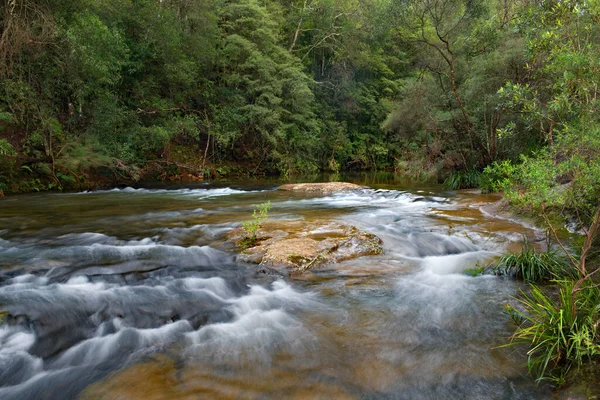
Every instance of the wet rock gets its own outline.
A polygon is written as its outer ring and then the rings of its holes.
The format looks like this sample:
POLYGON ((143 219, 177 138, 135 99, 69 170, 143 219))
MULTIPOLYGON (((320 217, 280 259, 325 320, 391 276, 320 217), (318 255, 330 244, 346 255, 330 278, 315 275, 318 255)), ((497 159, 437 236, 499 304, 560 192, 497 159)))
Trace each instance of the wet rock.
POLYGON ((329 193, 344 192, 362 189, 364 189, 367 187, 358 185, 352 183, 342 182, 325 182, 323 183, 311 183, 289 184, 285 184, 278 187, 278 190, 291 191, 295 192, 310 193, 329 193))
POLYGON ((228 234, 228 241, 241 251, 238 256, 238 261, 260 264, 263 267, 299 272, 326 264, 369 255, 382 254, 381 240, 374 235, 360 230, 356 227, 338 222, 325 220, 307 221, 300 221, 273 221, 264 223, 258 231, 254 242, 249 241, 243 228, 236 228, 228 234))

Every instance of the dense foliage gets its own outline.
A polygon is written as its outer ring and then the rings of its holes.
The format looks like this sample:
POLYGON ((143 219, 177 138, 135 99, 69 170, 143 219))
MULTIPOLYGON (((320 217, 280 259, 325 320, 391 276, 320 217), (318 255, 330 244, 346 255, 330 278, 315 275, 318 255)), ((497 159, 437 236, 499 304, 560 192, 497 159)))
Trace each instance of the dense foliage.
POLYGON ((325 170, 389 168, 416 179, 440 179, 457 188, 477 186, 485 166, 505 160, 520 161, 531 168, 521 174, 522 180, 548 179, 565 184, 574 173, 593 181, 580 183, 585 198, 596 196, 598 132, 595 109, 598 79, 597 2, 560 1, 438 0, 232 0, 77 0, 66 2, 51 0, 9 0, 0 5, 0 189, 22 191, 86 185, 91 172, 136 179, 154 165, 168 171, 169 165, 194 164, 201 174, 200 167, 236 164, 249 173, 266 172, 292 173, 325 170), (534 175, 553 159, 561 162, 552 178, 534 175))
POLYGON ((7 0, 0 8, 0 190, 25 191, 87 185, 90 173, 136 179, 153 165, 168 170, 169 165, 193 164, 200 167, 237 163, 250 173, 267 172, 293 173, 323 170, 392 168, 414 178, 439 178, 451 171, 479 171, 492 161, 544 145, 544 134, 531 135, 530 118, 507 105, 500 90, 507 81, 524 86, 533 78, 526 71, 525 23, 515 24, 515 15, 528 5, 492 0, 429 0, 424 2, 409 0, 232 0, 77 0, 66 2, 51 0, 7 0))
POLYGON ((400 74, 404 72, 405 56, 389 38, 390 28, 374 33, 371 23, 384 9, 383 4, 372 9, 363 3, 322 1, 300 2, 244 0, 77 0, 70 2, 47 0, 9 0, 0 6, 0 190, 26 191, 86 185, 90 172, 103 172, 126 178, 139 178, 139 168, 155 163, 166 166, 183 151, 198 165, 241 164, 250 172, 267 171, 289 173, 326 169, 383 167, 392 163, 386 134, 379 126, 388 111, 381 99, 396 94, 400 74))

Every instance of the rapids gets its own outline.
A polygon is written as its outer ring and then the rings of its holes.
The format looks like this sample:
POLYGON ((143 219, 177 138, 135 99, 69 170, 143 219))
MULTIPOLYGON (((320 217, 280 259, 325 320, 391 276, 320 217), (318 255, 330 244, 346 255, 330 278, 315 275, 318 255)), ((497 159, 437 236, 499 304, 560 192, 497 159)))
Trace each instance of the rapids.
POLYGON ((480 207, 498 198, 469 192, 448 192, 435 188, 408 189, 393 185, 373 185, 373 189, 323 196, 276 191, 273 183, 225 186, 197 185, 184 188, 135 189, 131 188, 69 194, 18 195, 0 200, 0 310, 9 313, 0 327, 0 399, 171 399, 175 398, 440 399, 512 399, 549 398, 551 388, 536 385, 526 372, 524 349, 500 348, 513 329, 503 312, 503 304, 519 291, 519 283, 487 275, 472 277, 462 272, 484 264, 510 249, 515 249, 523 235, 536 239, 540 233, 530 225, 484 213, 480 207), (257 273, 257 266, 235 262, 235 255, 223 243, 227 232, 250 218, 254 205, 271 200, 270 219, 298 219, 327 218, 350 223, 382 238, 385 254, 333 264, 290 279, 257 273))

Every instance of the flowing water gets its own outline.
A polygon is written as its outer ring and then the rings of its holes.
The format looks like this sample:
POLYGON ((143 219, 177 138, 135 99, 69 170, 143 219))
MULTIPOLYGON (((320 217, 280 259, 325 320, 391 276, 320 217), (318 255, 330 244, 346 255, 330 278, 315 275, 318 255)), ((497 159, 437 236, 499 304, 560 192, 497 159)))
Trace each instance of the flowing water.
POLYGON ((179 398, 268 399, 521 399, 550 397, 550 388, 538 386, 526 375, 524 349, 499 348, 514 329, 502 313, 504 303, 519 291, 519 283, 492 276, 470 276, 462 271, 485 263, 508 249, 515 249, 522 236, 537 237, 533 226, 493 215, 482 207, 498 198, 470 193, 445 192, 437 188, 407 189, 390 184, 350 193, 321 196, 275 191, 276 184, 264 184, 152 189, 119 189, 87 193, 16 196, 0 200, 0 309, 9 314, 0 328, 0 399, 174 399, 179 398), (271 200, 270 219, 331 219, 351 223, 382 238, 385 254, 333 264, 289 279, 258 273, 255 265, 238 263, 223 241, 227 232, 249 218, 255 205, 271 200))

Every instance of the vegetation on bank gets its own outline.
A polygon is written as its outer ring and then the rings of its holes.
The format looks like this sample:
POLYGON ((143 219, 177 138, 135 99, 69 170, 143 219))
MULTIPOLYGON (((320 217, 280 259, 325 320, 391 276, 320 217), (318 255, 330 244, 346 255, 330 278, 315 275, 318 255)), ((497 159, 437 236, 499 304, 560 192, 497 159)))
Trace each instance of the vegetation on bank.
POLYGON ((527 119, 544 127, 546 145, 533 153, 521 155, 518 163, 495 163, 485 171, 503 176, 493 183, 515 204, 537 213, 544 219, 555 244, 565 256, 569 271, 573 278, 554 281, 560 295, 554 296, 550 288, 532 287, 531 294, 524 294, 520 301, 521 308, 515 312, 523 321, 513 339, 530 344, 529 361, 530 368, 540 379, 552 378, 562 383, 565 374, 571 367, 600 355, 600 337, 597 331, 600 320, 600 293, 597 282, 600 217, 600 119, 597 96, 600 78, 598 61, 600 53, 600 2, 558 2, 549 7, 532 8, 522 22, 525 28, 542 25, 537 29, 528 31, 527 51, 531 60, 541 66, 534 77, 545 78, 534 85, 506 85, 502 92, 510 105, 519 109, 527 119), (581 239, 577 249, 564 242, 551 220, 556 214, 572 222, 581 239))
POLYGON ((552 249, 542 252, 536 252, 533 246, 525 239, 522 249, 519 253, 512 253, 501 257, 497 266, 493 268, 494 273, 499 275, 510 276, 531 283, 548 281, 552 279, 561 279, 570 274, 570 270, 557 250, 552 249))
POLYGON ((598 328, 600 317, 600 288, 590 283, 586 283, 576 291, 573 279, 555 281, 557 294, 553 293, 547 288, 532 285, 528 293, 522 292, 516 307, 506 303, 506 310, 518 327, 511 340, 510 345, 521 344, 529 347, 527 364, 530 372, 539 380, 549 380, 559 385, 566 382, 568 372, 575 367, 580 367, 600 356, 600 339, 598 328))
POLYGON ((528 364, 531 373, 541 380, 548 379, 560 384, 568 380, 567 372, 586 363, 599 359, 600 353, 600 260, 598 252, 600 248, 600 118, 598 98, 600 79, 600 2, 560 1, 543 1, 534 3, 523 3, 510 23, 523 41, 525 63, 520 81, 507 81, 496 93, 501 112, 515 112, 519 115, 498 130, 499 136, 516 141, 524 138, 523 133, 528 132, 531 138, 537 137, 538 145, 529 148, 522 142, 522 151, 490 161, 486 166, 472 169, 458 169, 450 174, 446 184, 454 188, 479 186, 484 192, 502 191, 512 204, 538 216, 545 221, 552 244, 552 251, 537 254, 527 243, 521 252, 503 257, 497 269, 500 273, 511 274, 528 282, 537 282, 519 296, 514 305, 507 305, 507 312, 518 325, 511 343, 529 345, 528 364), (557 220, 568 222, 579 239, 566 241, 560 231, 565 223, 555 224, 557 220))

